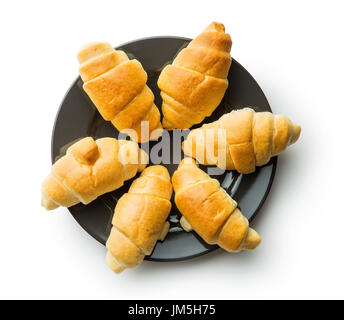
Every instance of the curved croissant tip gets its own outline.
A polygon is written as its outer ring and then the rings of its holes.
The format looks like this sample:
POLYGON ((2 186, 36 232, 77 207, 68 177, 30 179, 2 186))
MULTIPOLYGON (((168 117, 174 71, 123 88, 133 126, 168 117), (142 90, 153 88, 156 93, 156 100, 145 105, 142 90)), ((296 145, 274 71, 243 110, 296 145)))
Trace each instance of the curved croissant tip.
POLYGON ((97 41, 99 42, 90 42, 83 45, 80 49, 78 53, 77 58, 80 64, 81 64, 93 57, 100 54, 100 53, 104 53, 113 50, 112 46, 109 43, 105 42, 101 42, 97 41))
POLYGON ((221 32, 225 32, 225 28, 223 24, 218 22, 213 21, 204 31, 221 32))
POLYGON ((120 264, 114 256, 108 251, 106 255, 106 262, 109 267, 114 273, 118 274, 122 272, 125 268, 124 266, 120 264))
POLYGON ((159 176, 169 180, 170 179, 170 175, 166 167, 165 167, 161 165, 153 165, 144 169, 142 173, 141 172, 141 176, 159 176))
POLYGON ((245 250, 254 250, 261 242, 261 238, 257 232, 254 229, 250 228, 249 228, 247 236, 245 240, 245 243, 242 249, 245 250))
POLYGON ((197 166, 197 165, 196 161, 193 158, 187 157, 183 159, 182 160, 179 165, 179 167, 180 167, 184 165, 192 165, 197 166))
POLYGON ((165 118, 163 118, 162 126, 168 131, 170 131, 174 129, 175 129, 174 125, 171 123, 165 118))
POLYGON ((47 211, 53 210, 59 207, 58 205, 51 201, 43 194, 42 193, 41 204, 46 210, 49 210, 47 211))
POLYGON ((293 135, 292 139, 290 143, 291 144, 295 143, 299 138, 301 133, 301 126, 296 124, 294 124, 293 127, 293 135))

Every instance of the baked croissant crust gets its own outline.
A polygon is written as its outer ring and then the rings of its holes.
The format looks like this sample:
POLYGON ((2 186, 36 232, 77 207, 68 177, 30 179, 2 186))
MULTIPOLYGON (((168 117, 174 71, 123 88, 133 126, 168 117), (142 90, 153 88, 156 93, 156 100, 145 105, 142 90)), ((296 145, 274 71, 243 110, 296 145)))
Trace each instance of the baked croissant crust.
POLYGON ((142 173, 140 177, 133 182, 128 192, 123 195, 119 200, 116 206, 112 223, 113 227, 106 244, 108 250, 106 258, 107 265, 116 273, 120 273, 127 268, 135 268, 141 263, 145 256, 151 254, 158 239, 163 240, 169 229, 169 224, 166 220, 169 214, 171 208, 171 204, 170 200, 172 192, 172 187, 169 174, 166 168, 159 165, 147 167, 142 173))
POLYGON ((259 244, 262 241, 256 231, 249 227, 249 222, 237 207, 237 203, 232 199, 220 185, 218 180, 212 178, 198 167, 194 159, 188 158, 184 158, 172 178, 172 183, 175 194, 175 201, 176 205, 183 216, 184 224, 191 226, 188 231, 192 228, 205 241, 209 244, 216 244, 230 252, 237 252, 241 250, 251 250, 256 248, 259 244))
POLYGON ((220 103, 228 86, 227 76, 232 60, 230 54, 232 43, 230 35, 225 33, 225 28, 222 23, 213 22, 184 49, 177 55, 172 64, 166 66, 163 70, 158 80, 158 85, 161 91, 161 96, 163 100, 162 108, 163 116, 163 125, 167 130, 171 130, 175 128, 181 129, 185 129, 189 128, 193 125, 202 122, 205 117, 210 116, 220 103))
POLYGON ((293 123, 285 115, 274 115, 269 112, 256 112, 250 108, 245 108, 240 110, 236 110, 222 116, 218 120, 191 131, 182 147, 185 154, 198 160, 199 163, 206 165, 216 165, 222 169, 233 170, 246 174, 254 172, 257 166, 261 166, 269 162, 270 158, 284 151, 290 145, 296 142, 300 136, 301 128, 299 125, 293 123))
POLYGON ((84 82, 83 88, 90 98, 104 119, 110 121, 121 132, 129 134, 133 140, 140 142, 145 142, 151 139, 155 139, 162 135, 162 126, 160 122, 160 113, 154 102, 154 96, 152 92, 146 84, 147 80, 147 75, 139 61, 135 60, 129 60, 128 56, 122 51, 114 50, 108 43, 100 42, 87 44, 83 47, 78 54, 78 58, 80 65, 79 72, 81 77, 84 82), (144 121, 149 124, 146 136, 141 136, 141 130, 144 121))
POLYGON ((67 151, 65 156, 59 159, 52 167, 51 172, 42 183, 42 206, 49 210, 55 209, 60 206, 69 207, 79 203, 87 204, 94 200, 99 196, 103 194, 117 189, 123 185, 124 181, 133 178, 139 172, 143 170, 148 162, 148 156, 134 141, 119 140, 112 138, 103 138, 96 140, 90 137, 86 137, 70 146, 67 151))

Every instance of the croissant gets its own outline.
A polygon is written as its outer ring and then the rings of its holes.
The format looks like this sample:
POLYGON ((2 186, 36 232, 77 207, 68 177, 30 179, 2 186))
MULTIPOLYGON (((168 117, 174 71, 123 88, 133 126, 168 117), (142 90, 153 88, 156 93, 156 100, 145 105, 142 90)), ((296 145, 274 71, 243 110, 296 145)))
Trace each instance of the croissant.
POLYGON ((112 223, 113 227, 106 244, 108 251, 106 257, 106 261, 108 265, 115 273, 119 273, 128 268, 135 268, 141 263, 145 255, 151 254, 158 239, 163 240, 167 234, 169 228, 169 224, 166 220, 169 214, 171 208, 171 204, 170 200, 172 192, 172 187, 169 174, 166 168, 159 165, 147 167, 142 173, 140 177, 133 182, 128 192, 123 195, 119 200, 116 207, 112 223))
POLYGON ((172 63, 164 68, 158 80, 158 86, 161 91, 161 96, 163 100, 162 108, 163 116, 163 125, 167 130, 171 130, 175 128, 186 129, 203 121, 206 116, 210 116, 220 103, 228 86, 227 76, 232 60, 230 54, 232 43, 230 35, 225 33, 225 28, 222 23, 212 22, 202 33, 189 43, 189 45, 179 53, 172 63))
POLYGON ((244 109, 233 111, 220 117, 218 120, 191 131, 187 138, 183 143, 182 147, 185 154, 197 159, 201 164, 208 165, 216 165, 222 169, 232 170, 236 170, 241 173, 249 173, 254 172, 257 166, 261 166, 269 162, 270 158, 284 151, 286 147, 296 142, 300 136, 301 128, 300 126, 291 122, 288 118, 283 115, 274 115, 269 112, 256 112, 250 108, 244 108, 244 109))
POLYGON ((250 228, 248 221, 243 215, 237 207, 237 203, 221 188, 218 180, 212 178, 198 167, 194 159, 188 158, 184 158, 172 178, 172 183, 175 194, 175 201, 176 205, 183 216, 181 223, 190 227, 186 231, 193 229, 209 244, 217 244, 228 252, 237 252, 241 250, 253 250, 258 246, 261 240, 257 232, 250 228))
POLYGON ((83 88, 93 102, 104 119, 110 121, 120 131, 129 134, 135 141, 142 142, 158 138, 162 132, 162 126, 160 122, 160 113, 154 102, 154 96, 152 92, 146 84, 147 80, 147 75, 142 66, 137 60, 129 60, 128 56, 122 51, 115 51, 109 44, 101 42, 87 44, 83 47, 78 54, 78 58, 80 65, 79 72, 81 77, 84 82, 83 88), (143 136, 141 135, 142 121, 149 121, 149 132, 143 136))
POLYGON ((148 155, 138 147, 137 143, 132 141, 120 140, 113 138, 102 138, 95 141, 90 136, 75 143, 67 149, 66 155, 59 159, 52 167, 51 173, 47 176, 42 185, 42 206, 49 210, 55 209, 60 206, 69 207, 81 202, 87 204, 94 200, 99 196, 103 194, 114 190, 122 186, 125 180, 130 179, 143 170, 148 162, 148 155))

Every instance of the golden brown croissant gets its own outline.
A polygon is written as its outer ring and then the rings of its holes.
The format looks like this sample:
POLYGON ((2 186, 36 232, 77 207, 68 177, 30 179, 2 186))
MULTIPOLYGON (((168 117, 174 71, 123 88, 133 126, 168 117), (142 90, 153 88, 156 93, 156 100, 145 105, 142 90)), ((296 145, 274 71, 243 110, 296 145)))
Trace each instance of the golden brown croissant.
POLYGON ((118 140, 114 138, 102 138, 95 141, 90 136, 75 143, 68 148, 66 155, 59 159, 52 167, 51 172, 42 184, 42 204, 47 210, 51 210, 61 206, 70 207, 80 202, 87 204, 94 200, 99 196, 103 194, 114 190, 122 186, 125 180, 130 179, 145 168, 148 161, 148 156, 135 142, 123 140, 118 140))
POLYGON ((242 214, 237 207, 237 203, 232 199, 220 185, 218 180, 212 178, 198 167, 194 159, 188 158, 184 158, 172 178, 172 183, 175 194, 175 201, 176 205, 183 216, 181 223, 189 225, 209 244, 217 244, 224 249, 230 252, 237 252, 241 250, 253 250, 258 246, 261 240, 257 232, 250 228, 248 221, 242 214))
POLYGON ((163 70, 158 80, 158 85, 161 91, 161 96, 163 100, 162 108, 163 116, 163 125, 168 131, 175 128, 184 129, 190 128, 193 125, 202 122, 206 116, 210 116, 220 103, 228 86, 227 76, 231 63, 231 59, 230 52, 232 44, 230 35, 225 33, 225 28, 222 23, 213 22, 184 49, 178 54, 171 65, 167 65, 163 70))
POLYGON ((79 72, 81 77, 84 82, 83 88, 93 102, 104 119, 110 121, 119 131, 127 133, 136 141, 141 142, 147 142, 149 138, 153 139, 158 138, 161 134, 160 112, 154 103, 154 96, 152 92, 146 84, 147 80, 147 75, 142 66, 137 60, 129 60, 128 56, 122 51, 115 51, 109 44, 101 42, 87 44, 81 49, 78 55, 80 66, 79 72), (149 131, 146 136, 141 136, 142 121, 149 121, 149 131))
POLYGON ((158 239, 163 240, 169 229, 169 224, 166 220, 169 214, 171 208, 171 204, 170 200, 172 192, 172 187, 169 174, 166 168, 159 165, 146 168, 142 173, 140 177, 133 182, 128 192, 120 198, 115 209, 113 220, 113 226, 110 235, 106 244, 108 251, 106 258, 106 262, 115 273, 119 273, 127 268, 135 268, 141 263, 145 255, 151 254, 158 239))
POLYGON ((218 120, 191 131, 183 145, 183 150, 185 154, 198 160, 201 164, 208 165, 216 165, 223 169, 232 170, 236 170, 241 173, 250 173, 255 171, 256 166, 261 166, 269 162, 270 158, 284 151, 286 147, 296 142, 300 135, 301 127, 293 123, 286 117, 282 115, 274 115, 269 112, 256 112, 250 108, 244 108, 244 109, 233 111, 220 117, 218 120))

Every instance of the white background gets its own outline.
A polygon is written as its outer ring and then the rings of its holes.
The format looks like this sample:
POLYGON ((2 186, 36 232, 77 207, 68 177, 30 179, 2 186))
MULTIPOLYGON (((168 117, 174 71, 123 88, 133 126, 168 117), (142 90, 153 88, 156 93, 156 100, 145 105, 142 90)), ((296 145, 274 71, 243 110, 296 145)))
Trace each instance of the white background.
POLYGON ((343 93, 344 52, 343 37, 344 23, 342 1, 232 1, 82 1, 3 1, 0 5, 0 74, 1 132, 0 283, 0 298, 20 298, 189 299, 344 298, 343 289, 344 282, 343 229, 344 218, 343 201, 343 120, 344 116, 343 93), (118 276, 112 273, 105 264, 105 248, 83 231, 64 208, 47 213, 40 206, 40 184, 50 169, 50 139, 55 116, 58 107, 66 91, 77 75, 78 69, 76 54, 80 46, 86 42, 97 40, 107 41, 115 46, 141 37, 163 35, 194 37, 213 20, 224 23, 233 39, 232 55, 253 75, 263 89, 275 113, 283 113, 302 126, 303 131, 299 142, 279 157, 278 169, 271 193, 253 225, 263 238, 262 244, 253 252, 228 254, 221 250, 190 261, 170 263, 144 262, 137 270, 129 270, 118 276))

